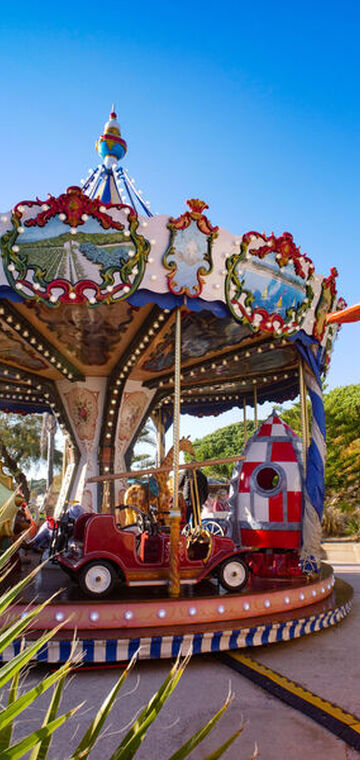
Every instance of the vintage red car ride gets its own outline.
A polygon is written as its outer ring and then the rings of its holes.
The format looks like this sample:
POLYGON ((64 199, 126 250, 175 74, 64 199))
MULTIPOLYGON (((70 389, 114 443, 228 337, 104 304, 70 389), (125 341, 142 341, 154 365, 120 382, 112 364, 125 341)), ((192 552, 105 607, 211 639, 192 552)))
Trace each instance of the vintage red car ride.
MULTIPOLYGON (((110 594, 116 582, 120 580, 130 586, 167 585, 169 577, 170 547, 170 534, 151 522, 137 535, 131 530, 123 529, 117 524, 115 516, 110 514, 84 514, 75 523, 73 537, 65 551, 56 557, 63 569, 79 584, 83 592, 93 597, 100 598, 110 594)), ((185 535, 180 536, 179 544, 180 584, 195 584, 210 576, 217 576, 225 589, 231 591, 239 591, 247 584, 249 571, 246 563, 231 538, 207 534, 202 529, 190 537, 185 535)))

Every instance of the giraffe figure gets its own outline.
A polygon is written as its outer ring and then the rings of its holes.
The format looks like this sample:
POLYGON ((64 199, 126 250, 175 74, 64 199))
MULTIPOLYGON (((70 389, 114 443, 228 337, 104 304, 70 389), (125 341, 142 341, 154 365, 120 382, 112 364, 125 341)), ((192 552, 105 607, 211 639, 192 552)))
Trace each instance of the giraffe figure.
POLYGON ((124 511, 123 519, 124 521, 124 527, 131 525, 136 523, 137 514, 131 508, 131 506, 135 506, 145 514, 147 514, 149 510, 148 488, 144 485, 138 484, 132 484, 126 491, 124 497, 124 504, 130 507, 124 511))
MULTIPOLYGON (((169 472, 158 472, 156 476, 159 487, 159 512, 166 525, 169 521, 168 517, 170 498, 171 500, 172 494, 169 485, 169 472)), ((192 457, 197 458, 190 439, 186 437, 182 437, 179 441, 179 450, 189 453, 192 457)), ((161 463, 161 467, 168 467, 172 466, 173 462, 174 447, 172 446, 161 463)))
MULTIPOLYGON (((163 472, 154 472, 159 488, 159 494, 157 498, 159 514, 159 522, 169 525, 169 504, 172 494, 168 483, 169 471, 163 472)), ((127 489, 124 498, 124 504, 137 507, 146 513, 149 509, 148 490, 145 485, 138 484, 134 484, 127 489)), ((179 450, 184 451, 190 454, 195 458, 195 453, 190 439, 186 437, 182 437, 179 441, 179 450)), ((160 467, 172 467, 174 447, 172 446, 161 463, 160 467)), ((129 515, 125 515, 126 524, 133 522, 133 514, 130 509, 125 511, 129 515)))

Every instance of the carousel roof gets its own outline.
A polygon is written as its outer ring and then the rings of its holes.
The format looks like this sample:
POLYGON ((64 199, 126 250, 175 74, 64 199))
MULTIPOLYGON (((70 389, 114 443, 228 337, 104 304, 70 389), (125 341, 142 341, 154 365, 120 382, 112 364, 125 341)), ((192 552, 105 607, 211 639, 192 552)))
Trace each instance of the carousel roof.
POLYGON ((0 408, 25 412, 55 409, 61 415, 56 385, 64 381, 76 382, 90 376, 107 377, 109 399, 130 381, 152 393, 152 410, 162 410, 170 420, 173 392, 174 344, 174 307, 182 306, 182 412, 198 415, 217 413, 244 403, 252 405, 255 389, 258 401, 281 401, 298 395, 298 340, 311 342, 322 370, 326 368, 337 327, 326 323, 327 314, 341 305, 336 292, 336 269, 327 277, 316 274, 311 259, 300 251, 289 232, 279 236, 253 231, 235 234, 213 224, 206 215, 207 203, 195 198, 188 200, 188 210, 177 216, 153 216, 118 161, 125 155, 126 145, 113 110, 96 147, 103 160, 82 188, 72 186, 60 196, 19 202, 12 211, 0 217, 2 260, 0 274, 0 408))

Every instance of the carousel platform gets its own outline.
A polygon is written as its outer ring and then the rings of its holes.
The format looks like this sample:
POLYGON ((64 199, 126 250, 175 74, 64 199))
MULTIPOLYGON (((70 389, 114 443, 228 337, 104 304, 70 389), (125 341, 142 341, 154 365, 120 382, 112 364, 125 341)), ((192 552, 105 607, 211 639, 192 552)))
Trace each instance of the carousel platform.
MULTIPOLYGON (((352 601, 352 587, 335 577, 331 566, 323 563, 319 577, 307 583, 303 578, 284 579, 252 578, 247 587, 240 593, 223 592, 213 580, 182 590, 180 598, 174 600, 164 594, 164 589, 154 587, 131 589, 118 587, 106 600, 92 600, 82 594, 78 587, 70 582, 58 566, 50 564, 41 569, 35 580, 11 611, 11 617, 27 614, 34 604, 44 601, 57 591, 57 595, 32 623, 26 636, 27 641, 35 640, 42 631, 63 625, 54 637, 37 655, 37 662, 59 663, 67 660, 75 634, 77 651, 82 657, 83 663, 125 662, 138 650, 140 659, 173 657, 191 650, 194 654, 209 653, 273 643, 288 640, 316 632, 340 622, 350 612, 352 601)), ((10 660, 19 650, 21 642, 17 641, 3 652, 2 661, 10 660)))

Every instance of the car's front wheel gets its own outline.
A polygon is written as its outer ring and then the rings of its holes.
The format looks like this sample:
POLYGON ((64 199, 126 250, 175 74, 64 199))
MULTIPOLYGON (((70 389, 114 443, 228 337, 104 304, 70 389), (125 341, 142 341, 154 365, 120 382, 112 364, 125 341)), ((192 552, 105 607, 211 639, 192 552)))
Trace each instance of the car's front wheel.
POLYGON ((221 585, 228 591, 239 591, 246 586, 247 582, 248 582, 249 572, 248 568, 245 562, 239 558, 230 558, 221 565, 219 576, 221 585))
POLYGON ((80 587, 85 594, 100 598, 110 594, 117 580, 117 575, 113 566, 107 561, 94 560, 83 567, 80 572, 79 581, 80 587))

